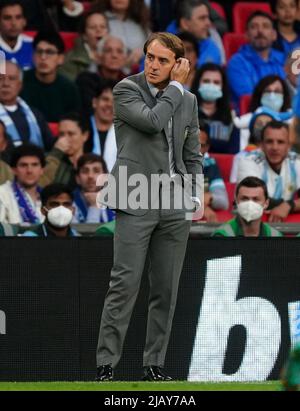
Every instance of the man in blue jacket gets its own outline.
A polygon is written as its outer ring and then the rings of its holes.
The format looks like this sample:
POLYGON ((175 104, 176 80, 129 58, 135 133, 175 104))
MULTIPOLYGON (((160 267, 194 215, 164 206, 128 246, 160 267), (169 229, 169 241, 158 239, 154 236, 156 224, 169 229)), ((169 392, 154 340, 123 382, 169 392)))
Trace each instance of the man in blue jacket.
POLYGON ((250 43, 241 47, 237 53, 232 56, 228 63, 227 69, 227 73, 233 100, 237 108, 241 96, 247 94, 251 94, 259 80, 268 75, 274 74, 284 78, 286 77, 284 70, 284 54, 272 48, 272 45, 275 40, 277 35, 274 26, 274 21, 270 15, 261 11, 255 11, 249 18, 247 22, 247 36, 250 43))
POLYGON ((224 63, 222 54, 222 50, 220 50, 219 45, 222 49, 222 45, 218 44, 217 41, 222 42, 215 29, 212 27, 212 23, 210 19, 209 8, 206 0, 187 0, 178 3, 176 9, 176 19, 169 24, 166 31, 176 35, 180 32, 185 31, 192 33, 197 38, 199 46, 199 57, 197 63, 198 67, 204 63, 211 62, 218 64, 224 63))

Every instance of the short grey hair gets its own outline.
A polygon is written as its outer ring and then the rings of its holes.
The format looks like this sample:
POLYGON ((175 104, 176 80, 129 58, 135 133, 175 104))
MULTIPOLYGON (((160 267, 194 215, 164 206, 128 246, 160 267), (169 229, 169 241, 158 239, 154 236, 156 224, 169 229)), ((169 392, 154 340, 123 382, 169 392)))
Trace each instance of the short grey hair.
POLYGON ((127 48, 125 44, 121 38, 115 36, 109 35, 107 35, 100 39, 97 44, 97 52, 102 53, 106 43, 110 40, 117 40, 122 44, 124 53, 127 54, 127 48))
POLYGON ((17 69, 19 73, 20 81, 23 82, 23 73, 22 69, 18 63, 12 60, 8 60, 4 63, 7 65, 8 64, 14 65, 17 69))

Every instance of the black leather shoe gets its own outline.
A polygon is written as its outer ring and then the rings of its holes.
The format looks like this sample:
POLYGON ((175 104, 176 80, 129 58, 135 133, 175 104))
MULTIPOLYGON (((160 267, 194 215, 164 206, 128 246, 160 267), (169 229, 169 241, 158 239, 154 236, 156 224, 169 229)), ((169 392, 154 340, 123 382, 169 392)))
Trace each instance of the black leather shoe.
POLYGON ((97 367, 97 374, 95 380, 96 381, 100 382, 107 381, 112 381, 113 379, 113 369, 110 364, 106 365, 105 365, 97 367))
POLYGON ((157 366, 146 366, 148 367, 144 367, 144 372, 143 381, 171 381, 172 379, 170 376, 166 375, 161 367, 157 366))

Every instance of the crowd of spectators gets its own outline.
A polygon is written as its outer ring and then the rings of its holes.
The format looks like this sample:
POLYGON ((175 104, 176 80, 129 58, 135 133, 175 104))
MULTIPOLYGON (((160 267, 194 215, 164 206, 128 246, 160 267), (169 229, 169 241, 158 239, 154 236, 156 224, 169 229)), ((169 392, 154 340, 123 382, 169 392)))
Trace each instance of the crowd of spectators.
POLYGON ((0 50, 5 56, 5 74, 0 74, 0 235, 5 235, 8 225, 37 225, 36 229, 23 230, 23 234, 30 236, 41 235, 68 236, 79 235, 71 226, 72 223, 98 223, 108 227, 107 232, 113 232, 114 211, 97 208, 97 177, 112 170, 117 153, 114 125, 113 86, 128 75, 143 71, 144 59, 143 46, 151 31, 168 31, 178 35, 184 43, 186 56, 190 62, 190 73, 184 88, 197 96, 205 181, 204 214, 202 220, 212 223, 227 221, 233 212, 237 215, 226 227, 219 230, 217 236, 233 231, 237 235, 278 235, 268 225, 246 224, 243 215, 252 215, 245 205, 259 203, 263 221, 274 222, 287 221, 289 215, 300 213, 300 97, 298 75, 300 71, 300 0, 274 0, 257 2, 269 7, 268 11, 258 8, 245 19, 244 39, 234 53, 228 54, 225 38, 236 30, 233 17, 236 0, 216 3, 205 0, 93 0, 89 1, 59 0, 1 0, 0 5, 0 50), (224 175, 224 160, 228 171, 224 175))

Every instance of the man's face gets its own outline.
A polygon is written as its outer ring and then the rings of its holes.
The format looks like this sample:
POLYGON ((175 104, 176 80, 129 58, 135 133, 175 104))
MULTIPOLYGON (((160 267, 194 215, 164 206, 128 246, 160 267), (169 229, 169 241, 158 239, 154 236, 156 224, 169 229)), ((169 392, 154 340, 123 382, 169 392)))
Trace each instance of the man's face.
POLYGON ((88 163, 83 166, 80 170, 76 178, 76 181, 78 185, 82 188, 83 192, 95 192, 99 191, 100 187, 97 187, 96 183, 99 175, 104 173, 104 171, 101 163, 99 162, 95 162, 93 163, 88 163))
POLYGON ((42 175, 44 170, 42 166, 38 157, 32 156, 24 156, 19 159, 16 165, 13 169, 14 174, 19 184, 26 188, 30 188, 36 186, 39 180, 42 175))
POLYGON ((279 22, 283 25, 290 25, 294 23, 297 17, 297 1, 295 0, 279 0, 277 1, 276 10, 276 16, 279 22))
POLYGON ((1 76, 0 89, 0 102, 5 105, 15 104, 15 101, 21 90, 22 86, 21 74, 17 66, 11 63, 7 62, 6 65, 6 74, 1 76))
POLYGON ((187 31, 191 33, 199 40, 207 38, 209 34, 209 29, 211 25, 211 21, 210 21, 208 8, 204 5, 201 5, 194 8, 190 19, 181 18, 180 23, 180 27, 183 31, 187 31))
POLYGON ((61 193, 61 194, 57 196, 53 196, 49 198, 48 199, 45 205, 42 207, 41 212, 46 216, 49 210, 60 206, 63 206, 71 210, 74 215, 74 208, 73 206, 71 197, 66 193, 61 193))
POLYGON ((158 40, 154 40, 149 44, 146 55, 145 60, 145 68, 144 70, 147 81, 151 84, 158 88, 164 86, 168 84, 170 78, 170 74, 173 67, 176 62, 175 53, 161 44, 158 40))
POLYGON ((33 57, 35 66, 37 73, 43 75, 47 75, 55 73, 60 65, 63 63, 64 58, 63 54, 59 54, 57 48, 53 45, 44 41, 40 41, 37 45, 33 57))
POLYGON ((271 47, 273 42, 275 41, 277 36, 271 21, 267 18, 262 16, 258 16, 253 18, 249 25, 247 29, 247 35, 249 42, 253 47, 256 51, 262 51, 267 49, 271 47))
POLYGON ((86 25, 85 32, 83 36, 88 45, 93 49, 95 49, 99 40, 101 40, 108 33, 108 29, 107 22, 105 18, 102 14, 98 13, 95 13, 90 16, 87 20, 86 25))
POLYGON ((195 68, 197 64, 197 54, 194 48, 194 45, 188 41, 183 41, 185 52, 185 57, 190 63, 190 68, 191 70, 195 68))
POLYGON ((83 146, 88 137, 88 132, 84 133, 82 131, 78 124, 74 121, 70 120, 63 120, 59 122, 58 129, 58 134, 59 138, 65 137, 70 141, 69 150, 65 153, 69 156, 72 156, 77 153, 83 150, 83 146))
POLYGON ((96 98, 93 99, 92 103, 95 114, 96 117, 102 122, 108 124, 112 124, 113 120, 114 113, 113 98, 113 94, 111 89, 107 89, 103 91, 101 95, 96 98))
POLYGON ((241 186, 237 195, 236 200, 237 204, 247 201, 252 201, 258 203, 266 209, 268 206, 268 201, 265 197, 264 191, 262 187, 249 187, 241 186))
POLYGON ((267 128, 264 133, 262 144, 262 148, 269 163, 272 168, 280 168, 282 163, 287 156, 290 147, 289 140, 289 136, 288 132, 285 128, 277 129, 267 128))
POLYGON ((19 35, 23 32, 26 25, 26 20, 23 14, 22 8, 18 5, 14 5, 12 6, 8 6, 3 9, 0 15, 0 31, 1 35, 5 40, 12 41, 17 39, 19 35))
POLYGON ((100 60, 101 66, 109 70, 118 71, 122 70, 126 62, 126 55, 122 41, 116 38, 109 38, 105 43, 102 51, 100 60))

